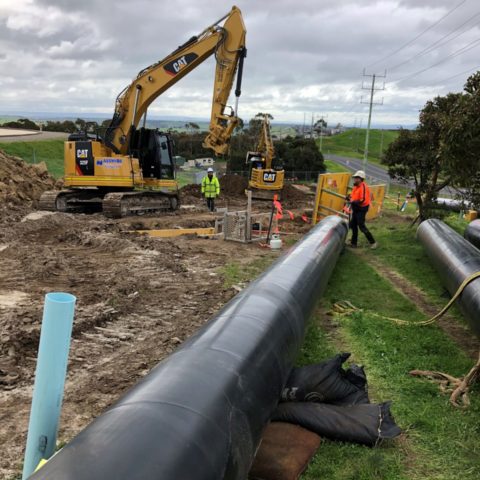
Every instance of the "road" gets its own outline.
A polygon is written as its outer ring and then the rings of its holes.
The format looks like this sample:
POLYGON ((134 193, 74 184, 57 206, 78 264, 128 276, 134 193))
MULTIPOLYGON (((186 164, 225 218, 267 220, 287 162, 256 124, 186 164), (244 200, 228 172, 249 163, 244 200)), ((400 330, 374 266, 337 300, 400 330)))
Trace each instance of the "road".
POLYGON ((15 136, 7 135, 0 135, 0 143, 5 142, 5 143, 16 142, 26 142, 47 140, 60 139, 65 139, 69 136, 67 133, 57 132, 39 132, 34 134, 22 135, 13 135, 15 136))
MULTIPOLYGON (((387 171, 383 168, 377 165, 372 163, 368 163, 366 173, 368 180, 380 181, 386 183, 394 183, 404 185, 403 183, 394 180, 390 178, 387 171)), ((363 170, 363 160, 354 158, 339 156, 330 154, 326 154, 325 158, 345 167, 350 170, 354 172, 358 170, 363 170)))
MULTIPOLYGON (((390 178, 386 169, 372 163, 368 163, 366 172, 367 178, 367 182, 374 184, 379 182, 394 185, 399 185, 403 187, 407 186, 412 189, 415 187, 414 182, 410 182, 406 184, 395 179, 390 178)), ((324 154, 325 158, 345 167, 353 172, 363 169, 363 161, 359 159, 328 154, 324 154)), ((446 197, 454 197, 461 193, 461 190, 457 190, 449 187, 446 187, 440 191, 440 195, 446 197)))

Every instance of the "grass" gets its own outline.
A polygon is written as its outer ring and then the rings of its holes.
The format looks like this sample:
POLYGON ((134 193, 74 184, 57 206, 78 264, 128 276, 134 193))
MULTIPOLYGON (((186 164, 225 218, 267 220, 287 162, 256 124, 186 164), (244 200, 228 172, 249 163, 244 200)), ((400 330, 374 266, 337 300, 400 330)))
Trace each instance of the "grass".
POLYGON ((20 157, 28 163, 34 163, 45 162, 49 171, 54 177, 59 178, 63 176, 64 170, 64 141, 60 139, 58 140, 44 140, 28 142, 8 142, 0 143, 0 150, 4 150, 7 154, 20 157))
MULTIPOLYGON (((407 432, 404 439, 374 450, 363 447, 339 445, 326 441, 327 451, 322 447, 303 478, 308 479, 326 478, 333 479, 458 479, 458 472, 462 472, 462 479, 475 479, 480 477, 479 447, 477 442, 479 405, 478 393, 469 411, 460 411, 449 406, 445 395, 441 394, 436 385, 410 377, 407 372, 413 368, 436 369, 458 375, 464 374, 472 365, 472 361, 439 328, 401 327, 368 314, 369 310, 414 321, 424 317, 410 301, 398 293, 391 284, 377 274, 367 263, 350 252, 346 252, 339 261, 323 301, 327 306, 340 299, 349 299, 366 312, 338 319, 338 330, 341 343, 353 353, 356 361, 365 365, 375 401, 393 400, 393 411, 399 425, 407 432)), ((319 337, 320 326, 313 324, 307 338, 306 349, 310 350, 308 361, 318 361, 331 354, 331 349, 318 348, 308 337, 319 337)), ((435 284, 437 293, 441 287, 435 275, 429 275, 430 283, 435 284)), ((427 263, 424 272, 430 270, 427 263)))
MULTIPOLYGON (((480 448, 478 443, 480 404, 480 388, 476 387, 471 396, 472 404, 468 410, 456 410, 448 404, 448 397, 440 392, 437 385, 409 376, 408 372, 413 369, 435 369, 459 376, 465 373, 474 363, 438 326, 423 327, 400 326, 369 314, 374 312, 411 321, 416 321, 426 318, 410 300, 399 293, 392 284, 378 274, 368 263, 369 255, 375 256, 424 290, 433 303, 444 304, 443 289, 421 246, 415 240, 415 228, 410 229, 409 223, 391 212, 370 225, 381 246, 378 250, 360 256, 348 251, 341 256, 321 302, 321 307, 310 323, 302 350, 298 359, 300 365, 318 362, 342 350, 352 352, 354 361, 365 365, 369 380, 370 394, 373 401, 393 400, 392 410, 397 422, 405 432, 400 439, 372 448, 325 440, 301 480, 316 480, 322 478, 333 480, 425 480, 480 479, 480 448), (348 299, 363 310, 349 317, 325 317, 321 312, 340 299, 348 299), (325 322, 330 323, 331 328, 325 328, 325 322)), ((227 284, 245 282, 257 275, 266 264, 256 259, 252 265, 229 264, 225 272, 227 284)), ((454 310, 452 314, 460 319, 460 314, 454 310)), ((449 216, 447 222, 454 221, 449 216)))
MULTIPOLYGON (((329 137, 322 138, 322 154, 331 154, 362 159, 364 154, 365 139, 366 133, 366 129, 362 129, 355 128, 346 131, 340 134, 329 137)), ((390 130, 370 129, 368 161, 380 165, 380 158, 385 151, 389 144, 397 138, 399 132, 390 130), (382 143, 382 131, 383 133, 383 146, 382 143)), ((317 140, 317 144, 320 145, 320 140, 317 140)))
POLYGON ((339 173, 348 172, 351 170, 349 170, 345 167, 331 160, 326 160, 324 161, 327 171, 327 173, 339 173))
POLYGON ((272 254, 258 258, 251 262, 246 264, 241 264, 237 262, 231 262, 221 269, 224 276, 224 284, 225 288, 230 288, 235 285, 243 285, 249 282, 258 276, 273 263, 277 256, 271 252, 272 254))

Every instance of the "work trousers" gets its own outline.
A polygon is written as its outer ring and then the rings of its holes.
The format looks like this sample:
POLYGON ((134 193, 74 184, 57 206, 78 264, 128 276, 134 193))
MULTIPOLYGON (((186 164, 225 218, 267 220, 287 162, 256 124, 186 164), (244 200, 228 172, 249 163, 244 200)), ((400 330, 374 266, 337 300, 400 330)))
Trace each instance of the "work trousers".
POLYGON ((213 212, 215 208, 215 198, 211 197, 206 197, 207 207, 211 212, 213 212))
POLYGON ((365 219, 369 206, 365 207, 358 207, 352 211, 350 223, 349 225, 352 232, 351 245, 357 245, 358 237, 358 230, 360 230, 365 236, 370 244, 376 243, 371 233, 368 229, 365 224, 365 219))

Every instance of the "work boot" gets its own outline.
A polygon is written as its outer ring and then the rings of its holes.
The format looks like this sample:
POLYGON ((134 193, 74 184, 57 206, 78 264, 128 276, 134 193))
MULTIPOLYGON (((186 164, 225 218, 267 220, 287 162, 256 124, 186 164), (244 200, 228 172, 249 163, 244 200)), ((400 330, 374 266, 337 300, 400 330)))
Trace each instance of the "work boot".
POLYGON ((370 249, 372 249, 373 250, 378 248, 378 246, 377 242, 373 242, 375 243, 370 244, 370 249))

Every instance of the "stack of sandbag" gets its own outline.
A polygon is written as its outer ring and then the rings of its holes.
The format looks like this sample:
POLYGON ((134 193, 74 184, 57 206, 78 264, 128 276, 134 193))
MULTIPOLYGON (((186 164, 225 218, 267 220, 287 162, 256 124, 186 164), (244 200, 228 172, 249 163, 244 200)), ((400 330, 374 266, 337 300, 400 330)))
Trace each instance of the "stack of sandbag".
POLYGON ((345 441, 369 445, 374 445, 384 439, 391 439, 402 433, 390 412, 390 401, 372 405, 369 400, 367 380, 363 367, 353 364, 345 371, 341 365, 350 357, 350 353, 343 353, 320 363, 293 369, 281 396, 281 402, 270 420, 292 423, 314 432, 323 437, 334 440, 345 441))

